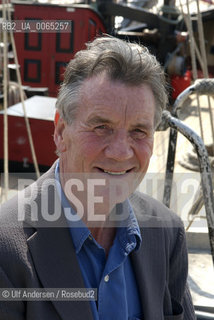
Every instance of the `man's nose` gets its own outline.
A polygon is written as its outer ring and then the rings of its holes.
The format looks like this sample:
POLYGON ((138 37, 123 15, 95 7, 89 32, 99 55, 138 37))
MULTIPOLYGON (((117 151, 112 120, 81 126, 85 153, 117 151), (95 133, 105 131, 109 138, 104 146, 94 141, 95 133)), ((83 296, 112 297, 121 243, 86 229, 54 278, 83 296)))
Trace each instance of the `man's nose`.
POLYGON ((122 129, 114 133, 108 145, 105 149, 105 156, 112 159, 119 161, 122 161, 130 159, 132 157, 133 157, 134 152, 132 147, 131 144, 130 138, 125 130, 122 129))

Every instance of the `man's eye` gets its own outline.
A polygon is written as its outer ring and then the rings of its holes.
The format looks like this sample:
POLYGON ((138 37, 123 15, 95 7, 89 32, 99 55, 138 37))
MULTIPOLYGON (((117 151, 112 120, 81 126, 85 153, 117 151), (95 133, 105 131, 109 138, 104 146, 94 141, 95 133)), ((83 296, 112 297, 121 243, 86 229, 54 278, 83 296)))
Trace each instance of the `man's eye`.
POLYGON ((107 129, 109 128, 105 125, 100 125, 94 128, 100 130, 98 129, 102 130, 107 129))
POLYGON ((146 136, 146 132, 140 129, 137 128, 133 130, 132 133, 133 137, 136 138, 141 139, 145 137, 146 136))
POLYGON ((107 125, 100 125, 95 127, 95 132, 97 132, 99 134, 111 134, 112 132, 112 128, 107 125))

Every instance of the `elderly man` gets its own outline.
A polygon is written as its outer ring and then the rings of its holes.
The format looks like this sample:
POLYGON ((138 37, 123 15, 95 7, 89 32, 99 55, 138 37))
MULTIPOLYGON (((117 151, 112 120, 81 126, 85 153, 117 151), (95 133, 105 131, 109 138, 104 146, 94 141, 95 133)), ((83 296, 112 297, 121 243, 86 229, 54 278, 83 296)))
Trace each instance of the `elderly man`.
POLYGON ((1 214, 0 251, 0 287, 13 289, 22 288, 80 288, 97 288, 97 299, 70 301, 54 298, 32 301, 28 299, 7 300, 1 297, 0 306, 0 320, 38 320, 113 319, 117 320, 134 319, 154 320, 173 319, 195 320, 194 312, 187 284, 187 255, 183 225, 179 218, 160 203, 146 195, 135 192, 147 170, 153 148, 153 135, 161 117, 161 113, 167 102, 164 75, 159 64, 146 48, 111 37, 100 37, 88 45, 86 50, 79 51, 73 60, 68 64, 58 98, 54 137, 59 159, 46 174, 2 207, 1 214))

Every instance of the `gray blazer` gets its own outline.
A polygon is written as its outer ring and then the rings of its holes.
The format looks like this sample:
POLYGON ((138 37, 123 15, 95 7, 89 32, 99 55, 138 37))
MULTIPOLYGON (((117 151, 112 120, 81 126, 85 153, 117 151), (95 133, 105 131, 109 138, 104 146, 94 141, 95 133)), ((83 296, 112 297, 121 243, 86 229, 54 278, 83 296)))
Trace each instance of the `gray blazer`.
MULTIPOLYGON (((59 200, 56 195, 53 188, 47 189, 47 181, 54 178, 55 164, 50 170, 28 188, 2 206, 0 213, 0 288, 84 288, 84 284, 70 235, 63 214, 61 214, 57 224, 51 222, 51 226, 41 218, 41 195, 48 190, 50 212, 59 200), (26 193, 30 198, 29 204, 23 209, 25 218, 23 222, 18 222, 17 215, 18 204, 22 206, 26 193), (38 216, 37 221, 32 221, 30 208, 35 209, 38 216)), ((188 320, 195 319, 191 298, 186 284, 187 276, 187 255, 184 229, 181 221, 178 217, 159 202, 143 194, 134 193, 130 199, 141 227, 142 243, 140 250, 131 254, 131 259, 138 284, 142 309, 142 320, 179 320, 183 319, 188 320)), ((59 301, 0 301, 0 320, 72 320, 93 319, 89 301, 59 301)))

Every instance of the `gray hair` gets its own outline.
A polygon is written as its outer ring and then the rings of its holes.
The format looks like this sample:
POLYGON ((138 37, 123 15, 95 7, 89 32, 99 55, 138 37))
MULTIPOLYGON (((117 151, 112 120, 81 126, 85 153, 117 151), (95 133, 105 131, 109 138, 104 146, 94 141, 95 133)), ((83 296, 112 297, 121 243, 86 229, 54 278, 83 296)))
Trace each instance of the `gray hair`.
POLYGON ((147 48, 141 45, 124 41, 110 36, 98 37, 92 42, 87 44, 87 48, 76 53, 75 57, 69 62, 64 75, 64 81, 60 88, 57 101, 56 106, 62 118, 70 125, 75 118, 75 114, 78 106, 78 99, 83 81, 95 75, 105 72, 111 80, 117 80, 125 84, 135 86, 146 84, 150 87, 154 95, 156 107, 154 123, 156 128, 161 120, 162 111, 166 106, 168 100, 166 90, 165 75, 159 63, 154 56, 150 54, 147 48))

